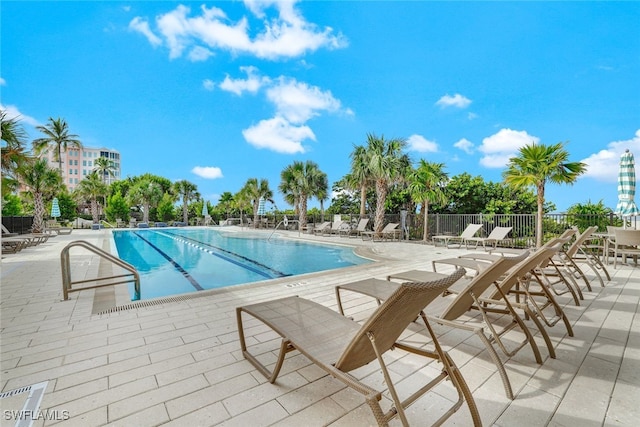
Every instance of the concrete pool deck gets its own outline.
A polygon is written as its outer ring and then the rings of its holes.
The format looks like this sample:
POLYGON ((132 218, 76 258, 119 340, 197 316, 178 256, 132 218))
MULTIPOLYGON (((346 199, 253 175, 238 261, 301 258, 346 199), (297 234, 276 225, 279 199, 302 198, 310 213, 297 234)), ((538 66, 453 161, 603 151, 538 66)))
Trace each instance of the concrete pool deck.
MULTIPOLYGON (((389 274, 415 268, 431 270, 431 260, 454 256, 469 251, 402 242, 376 242, 286 233, 289 237, 360 246, 359 250, 382 260, 372 264, 202 292, 195 297, 164 299, 112 309, 127 303, 125 284, 109 290, 88 290, 72 293, 68 301, 62 301, 60 252, 70 241, 85 240, 108 251, 111 242, 109 230, 74 230, 72 234, 58 236, 39 246, 2 256, 0 294, 0 382, 2 426, 16 425, 11 411, 19 411, 29 396, 24 387, 46 383, 39 409, 56 420, 37 419, 32 425, 137 425, 187 425, 368 426, 376 423, 364 399, 324 373, 297 352, 289 354, 276 384, 270 384, 240 355, 235 314, 237 306, 296 294, 336 309, 334 286, 370 277, 383 278, 389 274)), ((544 363, 537 365, 530 351, 523 349, 505 364, 516 396, 512 402, 505 397, 502 382, 481 343, 468 334, 436 327, 444 335, 440 341, 458 365, 474 395, 484 426, 609 426, 636 425, 640 416, 640 267, 609 268, 612 278, 603 289, 590 271, 592 289, 578 308, 567 296, 559 296, 576 334, 570 338, 561 324, 549 329, 558 359, 550 359, 538 335, 544 363)), ((453 396, 447 383, 417 401, 407 413, 411 425, 429 425, 453 396)), ((389 352, 390 367, 400 386, 409 388, 431 373, 434 367, 401 352, 389 352)), ((280 339, 256 322, 247 332, 247 339, 265 363, 274 363, 280 339)), ((108 267, 95 256, 74 248, 71 259, 74 279, 91 278, 108 267)), ((376 305, 370 298, 352 295, 346 299, 346 312, 361 321, 376 305)), ((372 364, 357 371, 358 375, 380 390, 385 389, 377 368, 372 364)), ((463 406, 445 425, 471 425, 468 410, 463 406)))

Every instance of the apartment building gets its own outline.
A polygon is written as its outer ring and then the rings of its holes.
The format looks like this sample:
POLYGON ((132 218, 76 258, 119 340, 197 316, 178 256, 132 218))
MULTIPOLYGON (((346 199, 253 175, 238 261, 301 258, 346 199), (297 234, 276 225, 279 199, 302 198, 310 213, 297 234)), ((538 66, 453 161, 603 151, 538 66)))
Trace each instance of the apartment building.
MULTIPOLYGON (((121 179, 121 161, 119 152, 113 149, 84 147, 80 149, 70 148, 65 152, 62 153, 62 176, 65 184, 69 191, 73 191, 81 180, 93 171, 95 167, 95 159, 102 157, 108 158, 113 166, 113 175, 105 175, 104 180, 108 184, 121 179)), ((47 158, 51 167, 58 169, 59 166, 58 161, 54 160, 54 154, 52 150, 47 151, 47 158)))

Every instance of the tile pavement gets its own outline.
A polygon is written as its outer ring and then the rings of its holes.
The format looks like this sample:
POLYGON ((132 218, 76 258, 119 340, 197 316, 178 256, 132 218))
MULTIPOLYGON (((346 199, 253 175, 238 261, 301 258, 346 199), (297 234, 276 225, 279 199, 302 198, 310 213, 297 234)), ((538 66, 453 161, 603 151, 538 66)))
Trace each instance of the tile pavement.
MULTIPOLYGON (((276 384, 270 384, 240 355, 234 307, 246 304, 296 294, 337 310, 333 286, 370 277, 380 277, 410 269, 430 269, 431 259, 455 256, 464 250, 396 242, 375 243, 337 237, 315 237, 290 233, 287 237, 326 241, 357 246, 357 251, 379 260, 374 264, 201 292, 197 297, 105 313, 107 308, 128 303, 125 286, 72 293, 68 301, 61 301, 60 251, 69 242, 82 239, 110 251, 112 242, 109 230, 75 230, 71 235, 55 237, 45 244, 2 257, 0 283, 0 394, 47 380, 47 387, 40 407, 58 420, 36 420, 33 425, 194 426, 206 425, 239 426, 367 426, 376 423, 361 396, 326 375, 300 354, 290 352, 276 384)), ((640 417, 640 268, 625 266, 611 271, 613 278, 603 289, 592 279, 592 289, 578 308, 566 297, 559 297, 574 327, 574 337, 569 337, 561 325, 549 329, 558 357, 550 360, 541 342, 544 363, 538 366, 525 348, 505 364, 517 398, 510 402, 504 395, 502 383, 481 343, 467 333, 436 327, 442 343, 462 370, 476 401, 485 426, 612 426, 635 425, 640 417)), ((439 368, 412 356, 393 351, 386 356, 401 392, 417 388, 439 368)), ((407 414, 412 425, 428 425, 455 396, 446 382, 414 404, 407 414)), ((247 323, 247 341, 265 364, 275 362, 279 337, 255 320, 247 323)), ((72 249, 73 279, 90 278, 111 268, 93 254, 72 249)), ((370 299, 352 294, 345 297, 345 308, 357 321, 366 317, 376 307, 370 299)), ((26 394, 1 398, 2 426, 15 424, 6 411, 22 409, 26 394)), ((384 388, 380 371, 372 364, 357 370, 356 375, 375 387, 384 388)), ((464 406, 445 425, 470 425, 469 413, 464 406)), ((415 325, 404 333, 407 339, 422 340, 421 331, 415 325)))

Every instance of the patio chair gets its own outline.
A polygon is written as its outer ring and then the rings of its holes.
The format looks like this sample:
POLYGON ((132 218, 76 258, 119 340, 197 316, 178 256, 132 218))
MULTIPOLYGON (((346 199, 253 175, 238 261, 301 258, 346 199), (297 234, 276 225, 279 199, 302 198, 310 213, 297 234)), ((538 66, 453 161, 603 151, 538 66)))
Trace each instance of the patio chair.
POLYGON ((321 233, 323 235, 329 235, 338 234, 349 225, 347 223, 341 220, 335 220, 331 223, 330 227, 325 227, 321 233))
POLYGON ((314 227, 313 232, 315 234, 323 234, 325 231, 325 229, 330 228, 331 224, 329 221, 326 221, 319 224, 314 227))
MULTIPOLYGON (((586 264, 594 273, 598 279, 602 287, 604 287, 604 282, 600 271, 604 272, 606 279, 611 280, 608 271, 597 255, 588 250, 585 250, 584 246, 590 239, 593 234, 597 229, 596 225, 586 229, 582 234, 578 234, 572 244, 564 251, 560 251, 554 260, 563 265, 565 270, 574 277, 580 277, 584 282, 588 290, 592 291, 590 282, 578 264, 586 264)), ((576 227, 575 232, 579 232, 576 227)))
POLYGON ((640 230, 632 229, 618 229, 613 229, 614 233, 615 239, 611 244, 614 258, 614 269, 616 269, 619 255, 623 256, 623 262, 627 255, 633 256, 637 263, 637 258, 640 253, 640 230))
POLYGON ((543 325, 543 321, 550 328, 562 320, 569 336, 574 336, 572 327, 566 315, 543 280, 538 273, 539 266, 549 260, 559 251, 563 244, 560 238, 555 240, 540 248, 510 272, 507 276, 496 283, 496 289, 489 295, 485 294, 477 298, 476 306, 484 317, 491 313, 501 312, 496 307, 502 307, 504 313, 515 315, 515 309, 522 310, 524 317, 534 322, 546 344, 551 358, 556 358, 555 351, 549 336, 543 325), (549 315, 544 312, 550 306, 553 310, 553 315, 549 315))
POLYGON ((512 229, 512 227, 501 227, 497 226, 499 227, 495 227, 487 237, 473 237, 465 238, 464 241, 466 248, 469 249, 469 243, 475 243, 474 248, 477 248, 480 242, 486 251, 487 245, 490 245, 494 248, 496 248, 498 243, 506 239, 508 234, 512 229))
MULTIPOLYGON (((451 327, 462 329, 475 333, 485 346, 499 373, 502 380, 506 396, 510 399, 514 398, 510 382, 502 362, 493 345, 495 341, 503 352, 509 356, 513 355, 528 343, 532 349, 537 363, 543 363, 537 345, 525 324, 515 312, 511 313, 513 320, 500 331, 490 323, 488 318, 484 316, 480 319, 465 315, 476 305, 477 296, 480 295, 510 269, 527 258, 529 253, 525 252, 515 257, 503 257, 490 265, 470 281, 461 280, 451 287, 438 298, 434 300, 428 308, 427 319, 451 327), (525 335, 525 340, 513 350, 509 351, 501 340, 501 336, 516 326, 520 326, 525 335)), ((360 281, 337 286, 336 291, 339 310, 343 310, 340 291, 351 291, 374 297, 378 302, 385 301, 389 294, 393 293, 400 283, 373 279, 360 281)), ((421 276, 428 281, 445 275, 439 273, 423 271, 421 276)), ((390 277, 402 277, 402 274, 390 277)))
POLYGON ((340 237, 359 237, 362 232, 366 231, 366 228, 369 222, 369 218, 360 219, 356 228, 344 228, 340 230, 340 237))
POLYGON ((388 223, 380 232, 372 231, 367 231, 361 232, 361 236, 363 240, 365 240, 365 236, 369 237, 374 242, 376 237, 380 240, 385 240, 389 238, 392 240, 397 236, 399 238, 401 230, 398 229, 399 223, 388 223))
POLYGON ((460 248, 465 239, 469 238, 474 237, 478 231, 482 228, 482 224, 468 224, 467 226, 459 236, 445 235, 440 235, 432 236, 432 240, 435 246, 437 246, 437 241, 444 241, 444 246, 449 247, 449 243, 457 242, 460 248))
POLYGON ((475 425, 481 425, 479 414, 471 393, 461 373, 451 358, 443 351, 434 334, 433 339, 434 350, 419 348, 397 340, 411 322, 419 316, 424 321, 428 331, 433 332, 422 310, 434 299, 464 274, 464 269, 458 269, 453 274, 430 282, 401 284, 375 311, 362 325, 320 304, 298 297, 291 297, 236 308, 240 344, 244 357, 264 375, 271 383, 275 382, 287 352, 297 350, 326 372, 357 392, 363 394, 379 425, 386 426, 390 420, 398 416, 405 427, 409 422, 404 409, 442 381, 448 378, 457 391, 458 399, 450 409, 435 423, 439 426, 466 402, 475 425), (382 356, 391 349, 401 349, 442 363, 442 370, 439 375, 405 399, 401 400, 382 356), (268 326, 282 337, 278 359, 271 371, 248 351, 244 332, 243 313, 251 316, 268 326), (366 365, 375 360, 379 363, 387 387, 394 405, 385 413, 380 404, 382 393, 349 373, 354 370, 366 365))

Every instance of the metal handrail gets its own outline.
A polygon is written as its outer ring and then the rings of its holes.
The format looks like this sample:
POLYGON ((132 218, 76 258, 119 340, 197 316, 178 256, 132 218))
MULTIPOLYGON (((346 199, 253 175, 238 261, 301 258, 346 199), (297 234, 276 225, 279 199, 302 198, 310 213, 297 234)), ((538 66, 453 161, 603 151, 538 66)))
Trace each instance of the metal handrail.
POLYGON ((63 299, 68 300, 68 293, 82 290, 133 282, 135 293, 133 300, 140 300, 140 277, 135 267, 105 251, 86 241, 78 240, 70 243, 61 251, 61 265, 63 288, 63 299), (124 274, 85 280, 72 281, 71 277, 70 260, 69 252, 71 247, 79 246, 84 248, 122 268, 130 272, 124 274), (104 280, 119 279, 121 278, 127 278, 129 279, 106 283, 102 283, 91 286, 73 289, 73 285, 91 282, 98 282, 104 280))
POLYGON ((274 228, 272 232, 266 241, 270 241, 271 238, 281 224, 287 227, 289 223, 295 222, 298 223, 298 236, 300 236, 300 232, 299 221, 297 220, 288 220, 285 215, 285 219, 281 220, 274 228))

